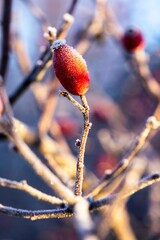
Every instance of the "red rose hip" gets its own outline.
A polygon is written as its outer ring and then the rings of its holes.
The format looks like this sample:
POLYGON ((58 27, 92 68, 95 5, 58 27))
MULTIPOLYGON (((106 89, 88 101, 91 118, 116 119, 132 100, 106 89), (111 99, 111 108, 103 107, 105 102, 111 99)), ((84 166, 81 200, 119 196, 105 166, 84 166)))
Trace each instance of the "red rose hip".
POLYGON ((121 39, 122 44, 125 50, 129 52, 133 52, 132 53, 136 51, 144 48, 144 39, 142 34, 140 30, 136 28, 131 28, 127 30, 124 34, 121 39))
POLYGON ((53 64, 55 72, 56 75, 59 80, 64 88, 70 93, 74 95, 83 95, 88 91, 90 83, 90 79, 89 74, 86 63, 82 56, 75 49, 68 45, 67 45, 65 40, 56 40, 51 48, 52 49, 54 49, 53 60, 53 64))

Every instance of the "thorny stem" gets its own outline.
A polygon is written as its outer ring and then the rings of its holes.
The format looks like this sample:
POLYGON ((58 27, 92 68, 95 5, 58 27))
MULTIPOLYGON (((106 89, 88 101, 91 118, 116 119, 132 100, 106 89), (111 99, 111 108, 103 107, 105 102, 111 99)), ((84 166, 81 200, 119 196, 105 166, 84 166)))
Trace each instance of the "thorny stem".
POLYGON ((86 111, 82 112, 84 120, 84 129, 82 135, 82 137, 80 143, 78 158, 77 163, 76 177, 75 186, 75 195, 77 196, 81 196, 82 194, 83 177, 84 173, 84 157, 86 145, 87 140, 90 128, 91 128, 91 123, 89 121, 89 107, 85 95, 82 95, 81 98, 82 104, 86 111))

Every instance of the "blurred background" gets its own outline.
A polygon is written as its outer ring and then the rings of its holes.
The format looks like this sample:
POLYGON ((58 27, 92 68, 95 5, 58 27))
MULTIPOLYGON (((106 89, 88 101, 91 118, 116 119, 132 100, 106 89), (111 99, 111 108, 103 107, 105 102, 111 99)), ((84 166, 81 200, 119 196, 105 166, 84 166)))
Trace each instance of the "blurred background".
MULTIPOLYGON (((142 87, 139 80, 134 74, 117 37, 116 31, 124 32, 129 26, 137 26, 143 33, 145 40, 145 49, 148 54, 150 68, 158 83, 160 79, 160 32, 159 28, 160 22, 160 5, 158 0, 109 0, 105 3, 117 25, 117 29, 112 31, 103 26, 103 31, 94 35, 94 29, 90 29, 90 23, 95 15, 95 0, 79 0, 73 14, 75 19, 66 38, 68 44, 74 46, 84 55, 90 72, 91 80, 91 87, 87 94, 88 101, 90 106, 90 117, 93 125, 88 140, 85 159, 87 168, 98 178, 102 177, 106 169, 113 169, 130 146, 136 136, 143 127, 148 116, 152 114, 157 103, 142 87)), ((5 84, 8 96, 11 96, 29 73, 39 57, 44 48, 48 44, 43 35, 49 25, 59 28, 62 22, 63 15, 69 8, 72 1, 68 0, 13 0, 10 30, 10 44, 9 61, 5 84)), ((26 240, 30 239, 39 240, 47 240, 78 239, 73 226, 73 219, 54 219, 34 221, 4 216, 0 216, 0 240, 26 240)), ((131 226, 137 240, 160 240, 160 188, 158 184, 139 192, 130 198, 127 204, 131 226)), ((47 71, 40 83, 34 83, 16 102, 13 107, 14 116, 35 129, 45 106, 46 93, 54 78, 52 65, 47 71)), ((53 194, 48 186, 37 176, 28 164, 14 151, 9 143, 1 140, 0 145, 0 177, 7 178, 18 181, 25 180, 33 186, 47 193, 53 194)), ((83 124, 81 115, 70 102, 60 96, 57 90, 56 97, 56 104, 53 115, 59 127, 65 143, 73 155, 77 156, 77 150, 75 146, 75 140, 80 137, 83 124)), ((158 133, 136 159, 136 168, 140 173, 140 177, 152 172, 160 171, 160 160, 159 136, 158 133)), ((0 188, 0 202, 5 205, 26 209, 47 209, 52 208, 49 204, 36 200, 24 193, 14 189, 0 188)), ((119 239, 111 228, 104 229, 100 226, 99 231, 103 232, 100 239, 119 239)), ((0 16, 2 20, 3 1, 0 1, 0 16)), ((56 141, 56 131, 54 122, 53 127, 53 137, 56 141)), ((99 24, 103 15, 99 14, 97 20, 99 24)), ((0 32, 0 46, 3 36, 0 32)), ((36 149, 33 150, 42 157, 36 149)), ((97 214, 95 218, 99 219, 97 214)))

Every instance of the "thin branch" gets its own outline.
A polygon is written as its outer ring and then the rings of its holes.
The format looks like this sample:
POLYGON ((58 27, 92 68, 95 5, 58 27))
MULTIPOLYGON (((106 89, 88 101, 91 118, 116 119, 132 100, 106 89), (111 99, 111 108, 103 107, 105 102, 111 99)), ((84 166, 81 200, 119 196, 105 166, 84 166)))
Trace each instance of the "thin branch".
POLYGON ((85 109, 85 112, 82 112, 84 119, 84 128, 81 139, 79 149, 79 151, 77 163, 76 177, 75 186, 75 195, 77 196, 81 196, 82 194, 83 179, 84 175, 84 157, 86 145, 87 140, 90 128, 91 128, 91 123, 89 121, 89 108, 86 97, 83 95, 81 98, 82 104, 85 109))
POLYGON ((8 64, 9 54, 9 50, 10 32, 9 34, 10 26, 11 14, 12 4, 12 0, 7 0, 9 1, 4 0, 3 3, 3 9, 2 26, 2 37, 3 35, 2 42, 2 55, 0 67, 0 75, 4 78, 5 76, 8 64))
POLYGON ((89 197, 90 196, 94 197, 97 195, 105 188, 105 190, 109 188, 110 189, 112 185, 114 189, 115 187, 115 183, 119 184, 120 181, 116 182, 119 177, 124 178, 125 175, 124 174, 128 168, 129 165, 132 160, 142 148, 145 144, 150 134, 153 129, 158 129, 160 126, 160 122, 153 116, 152 116, 147 119, 145 128, 142 131, 139 136, 136 140, 132 148, 131 149, 122 160, 115 169, 114 171, 109 174, 106 174, 92 190, 87 196, 89 197))
POLYGON ((42 210, 29 210, 19 209, 7 206, 0 204, 0 213, 4 215, 19 217, 34 220, 46 219, 53 218, 60 218, 71 217, 73 214, 71 210, 67 208, 62 209, 58 209, 42 210))
POLYGON ((139 52, 134 52, 136 53, 130 56, 130 61, 129 61, 131 66, 135 73, 139 78, 141 80, 140 82, 144 88, 149 94, 150 95, 155 99, 159 101, 160 101, 160 85, 156 79, 153 76, 149 68, 148 63, 148 57, 145 51, 137 51, 139 52))
POLYGON ((118 198, 119 198, 120 201, 131 196, 137 192, 157 182, 160 182, 160 175, 159 173, 155 173, 153 174, 148 176, 142 179, 136 184, 132 186, 131 186, 123 192, 123 195, 120 195, 120 199, 119 196, 119 194, 113 194, 109 196, 98 200, 92 201, 90 203, 90 210, 94 210, 103 207, 103 206, 112 204, 114 200, 118 198))
POLYGON ((54 205, 57 204, 64 204, 65 202, 60 199, 57 198, 53 196, 46 194, 27 184, 26 180, 18 182, 3 178, 0 178, 0 186, 2 187, 6 187, 11 188, 18 189, 25 192, 34 197, 38 199, 43 201, 48 202, 54 205))
MULTIPOLYGON (((38 125, 38 132, 39 136, 43 135, 47 133, 48 133, 49 130, 51 126, 52 122, 52 118, 57 102, 57 95, 55 93, 57 89, 57 83, 56 86, 52 87, 52 89, 51 89, 47 99, 46 103, 44 107, 43 112, 39 120, 38 125)), ((54 78, 54 83, 56 83, 55 79, 54 78)))
POLYGON ((68 92, 64 91, 60 91, 60 95, 61 95, 66 98, 76 107, 83 113, 85 113, 85 107, 83 106, 71 96, 68 92))
POLYGON ((68 92, 64 91, 65 92, 60 92, 61 95, 65 97, 75 106, 80 110, 83 115, 84 121, 84 129, 82 133, 82 136, 80 141, 78 158, 77 163, 76 175, 75 186, 75 194, 76 196, 80 196, 82 195, 82 191, 84 174, 84 157, 86 145, 87 140, 89 132, 90 129, 92 124, 89 121, 89 107, 85 95, 80 96, 82 103, 82 105, 77 102, 68 92))

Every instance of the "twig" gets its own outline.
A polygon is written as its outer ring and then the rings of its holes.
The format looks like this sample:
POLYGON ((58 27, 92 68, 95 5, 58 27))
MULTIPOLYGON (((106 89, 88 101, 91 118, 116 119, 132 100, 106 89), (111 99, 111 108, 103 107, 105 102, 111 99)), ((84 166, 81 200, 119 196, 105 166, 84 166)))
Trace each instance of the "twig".
POLYGON ((87 140, 90 128, 91 128, 91 124, 89 121, 89 107, 85 95, 80 96, 82 103, 82 105, 77 102, 68 92, 60 92, 61 95, 65 97, 70 101, 71 101, 73 105, 77 107, 82 113, 84 118, 84 128, 80 142, 78 158, 77 163, 76 175, 75 186, 75 195, 77 196, 81 196, 82 194, 82 189, 84 173, 84 157, 86 145, 87 140))
POLYGON ((25 2, 25 4, 27 4, 33 14, 36 19, 37 17, 37 20, 41 23, 43 31, 44 30, 45 30, 49 24, 47 17, 41 9, 37 5, 32 2, 34 1, 28 0, 23 2, 25 2))
POLYGON ((60 95, 61 95, 66 98, 75 106, 83 113, 85 113, 85 107, 83 106, 71 96, 68 92, 64 91, 60 91, 60 95))
POLYGON ((9 1, 4 0, 3 3, 3 9, 2 26, 3 37, 2 40, 2 55, 0 67, 0 74, 3 78, 4 79, 6 72, 8 64, 9 50, 9 43, 10 39, 9 34, 10 24, 11 16, 12 0, 7 0, 9 1))
MULTIPOLYGON (((49 130, 51 126, 53 113, 54 113, 54 110, 56 106, 57 101, 57 97, 55 93, 55 90, 57 89, 55 85, 54 89, 55 88, 54 90, 52 86, 52 88, 50 92, 47 100, 42 114, 38 123, 38 132, 39 136, 46 134, 49 130)), ((56 82, 55 80, 54 78, 54 82, 56 82)))
POLYGON ((19 182, 3 178, 0 178, 0 186, 2 187, 6 187, 11 188, 18 189, 22 191, 26 192, 30 195, 38 199, 43 201, 48 202, 54 205, 57 204, 64 204, 65 202, 60 199, 59 199, 55 197, 42 192, 31 186, 27 184, 28 183, 24 180, 19 182))
POLYGON ((149 68, 148 63, 148 57, 145 51, 137 51, 139 52, 134 52, 136 53, 132 55, 131 54, 129 63, 130 61, 131 66, 135 73, 139 78, 142 81, 140 81, 145 90, 155 99, 159 101, 160 101, 160 85, 157 81, 153 76, 149 68))
POLYGON ((12 34, 12 49, 15 51, 17 58, 18 63, 21 70, 24 75, 26 75, 31 71, 32 67, 31 60, 28 53, 25 45, 23 41, 18 33, 14 33, 16 34, 12 34))
POLYGON ((89 121, 89 108, 86 97, 83 95, 81 98, 82 104, 85 109, 85 112, 82 112, 84 119, 84 128, 81 139, 80 144, 78 157, 77 164, 76 176, 75 187, 75 195, 77 196, 81 196, 82 194, 83 177, 84 175, 84 157, 86 145, 87 140, 90 128, 91 128, 91 123, 89 121))
POLYGON ((81 237, 82 240, 96 240, 100 239, 96 236, 95 231, 95 227, 91 218, 89 211, 89 204, 86 200, 82 198, 77 203, 74 208, 75 219, 76 223, 76 227, 77 231, 81 237))
POLYGON ((90 210, 94 210, 102 207, 106 205, 112 204, 114 200, 118 198, 121 200, 122 200, 131 196, 137 192, 157 182, 160 182, 160 175, 159 173, 155 173, 153 174, 148 176, 142 179, 136 184, 132 186, 130 186, 124 193, 123 191, 123 195, 120 195, 120 199, 119 196, 119 194, 114 194, 107 196, 109 197, 102 198, 98 200, 92 201, 90 203, 90 210))
POLYGON ((29 210, 19 209, 7 206, 0 204, 0 213, 4 215, 19 217, 34 220, 46 219, 53 218, 60 218, 71 217, 73 214, 71 210, 67 208, 59 209, 40 210, 29 210))
POLYGON ((142 148, 146 142, 148 137, 149 137, 150 132, 154 129, 156 129, 160 127, 160 122, 158 121, 157 121, 156 117, 152 116, 147 119, 145 128, 144 128, 134 144, 132 148, 126 156, 126 157, 122 159, 122 160, 111 174, 106 174, 92 190, 88 196, 89 197, 90 196, 94 197, 100 193, 104 188, 106 189, 111 187, 111 184, 115 189, 115 183, 117 179, 117 178, 121 177, 124 178, 124 173, 128 168, 129 165, 132 160, 136 155, 142 148), (123 177, 122 175, 123 173, 123 177))
POLYGON ((63 168, 59 166, 51 155, 52 154, 45 154, 45 159, 47 162, 49 166, 60 180, 67 186, 71 185, 70 184, 71 179, 70 179, 68 174, 65 172, 63 168))

